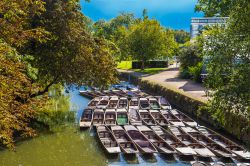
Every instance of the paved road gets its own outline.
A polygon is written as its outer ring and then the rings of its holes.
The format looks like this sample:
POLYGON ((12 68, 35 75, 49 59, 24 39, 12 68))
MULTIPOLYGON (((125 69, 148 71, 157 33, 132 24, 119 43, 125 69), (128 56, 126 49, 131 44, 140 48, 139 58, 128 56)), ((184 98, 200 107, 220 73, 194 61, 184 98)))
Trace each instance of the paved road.
MULTIPOLYGON (((138 77, 142 77, 143 80, 146 80, 151 81, 155 83, 158 83, 169 88, 173 89, 185 94, 186 95, 191 97, 192 98, 198 99, 202 101, 206 102, 208 99, 205 93, 205 88, 200 84, 196 83, 193 81, 186 79, 182 79, 178 78, 179 70, 180 69, 176 68, 172 67, 174 68, 170 68, 165 71, 161 72, 157 74, 149 75, 131 71, 126 71, 138 77)), ((125 71, 123 70, 122 70, 123 72, 125 71)))

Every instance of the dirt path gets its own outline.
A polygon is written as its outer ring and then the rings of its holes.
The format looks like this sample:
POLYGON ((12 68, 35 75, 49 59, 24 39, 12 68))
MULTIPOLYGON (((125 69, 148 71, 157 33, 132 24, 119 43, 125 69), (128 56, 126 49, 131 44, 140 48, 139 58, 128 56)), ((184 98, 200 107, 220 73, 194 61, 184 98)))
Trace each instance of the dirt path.
MULTIPOLYGON (((205 88, 200 84, 196 83, 193 81, 186 79, 182 79, 178 78, 179 70, 178 68, 170 68, 165 71, 161 72, 157 74, 149 75, 131 71, 125 71, 134 75, 135 76, 140 77, 144 80, 153 81, 151 82, 162 84, 160 85, 165 86, 168 88, 176 90, 192 98, 194 98, 205 102, 209 99, 206 96, 205 92, 205 88)), ((124 72, 124 70, 121 71, 124 72)))

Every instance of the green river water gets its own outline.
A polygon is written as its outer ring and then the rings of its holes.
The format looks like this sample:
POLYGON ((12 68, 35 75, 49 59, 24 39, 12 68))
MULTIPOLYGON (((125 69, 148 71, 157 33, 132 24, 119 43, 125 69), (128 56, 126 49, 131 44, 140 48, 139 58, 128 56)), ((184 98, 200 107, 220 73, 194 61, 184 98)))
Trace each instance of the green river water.
MULTIPOLYGON (((131 166, 138 165, 150 166, 155 165, 170 165, 181 166, 190 165, 189 163, 171 159, 166 159, 162 156, 156 155, 150 158, 148 158, 138 155, 134 158, 128 158, 122 155, 115 158, 105 155, 103 150, 95 135, 94 131, 80 131, 76 119, 76 123, 68 124, 63 126, 56 130, 56 132, 48 134, 49 133, 40 133, 38 137, 22 141, 17 142, 16 147, 16 152, 12 151, 0 149, 0 166, 98 166, 109 165, 114 166, 123 165, 123 166, 127 165, 131 166)), ((70 107, 71 111, 75 111, 78 120, 83 110, 86 107, 89 100, 79 95, 77 90, 68 92, 69 97, 70 107)))

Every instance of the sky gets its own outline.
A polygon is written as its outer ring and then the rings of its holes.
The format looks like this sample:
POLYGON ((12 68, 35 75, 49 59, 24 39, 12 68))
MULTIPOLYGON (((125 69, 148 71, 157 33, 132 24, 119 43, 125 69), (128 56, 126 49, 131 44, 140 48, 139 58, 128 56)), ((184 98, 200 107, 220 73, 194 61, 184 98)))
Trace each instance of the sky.
POLYGON ((141 17, 143 9, 147 9, 149 17, 156 19, 164 26, 168 28, 177 29, 181 29, 185 30, 189 32, 190 30, 190 23, 191 17, 202 17, 202 13, 195 13, 194 8, 197 0, 91 0, 90 2, 86 2, 83 0, 81 0, 82 11, 85 15, 89 17, 94 21, 101 19, 109 20, 115 17, 121 13, 124 12, 134 13, 136 17, 141 17))

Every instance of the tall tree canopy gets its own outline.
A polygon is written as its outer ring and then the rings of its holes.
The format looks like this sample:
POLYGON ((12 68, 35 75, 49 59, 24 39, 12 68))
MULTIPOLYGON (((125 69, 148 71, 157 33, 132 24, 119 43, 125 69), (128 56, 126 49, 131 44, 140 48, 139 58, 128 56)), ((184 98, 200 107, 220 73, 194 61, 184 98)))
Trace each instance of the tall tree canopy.
POLYGON ((239 0, 232 9, 227 27, 223 29, 215 27, 206 32, 206 40, 205 45, 207 49, 204 50, 204 55, 209 58, 208 71, 208 77, 206 80, 206 85, 215 92, 212 94, 211 109, 212 112, 218 121, 224 126, 228 128, 236 128, 238 129, 236 134, 241 135, 247 131, 250 132, 250 120, 249 116, 250 110, 250 87, 249 85, 250 79, 249 75, 250 71, 250 33, 249 29, 250 17, 249 19, 250 11, 250 3, 246 0, 239 0))
POLYGON ((196 11, 200 11, 204 12, 205 16, 208 17, 217 16, 228 17, 232 8, 234 7, 237 2, 237 0, 204 0, 198 0, 198 2, 195 8, 196 11))
POLYGON ((14 0, 10 1, 6 0, 1 0, 0 3, 0 97, 0 143, 13 148, 14 139, 13 135, 22 136, 30 136, 35 135, 35 131, 30 127, 30 121, 33 119, 37 109, 43 104, 46 98, 46 93, 51 85, 58 83, 62 85, 68 84, 87 85, 103 87, 116 82, 116 65, 113 59, 113 53, 116 49, 111 44, 102 39, 92 36, 89 29, 90 21, 82 14, 80 9, 79 0, 69 0, 65 1, 57 0, 14 0))
POLYGON ((176 47, 176 43, 175 43, 173 34, 171 31, 167 31, 155 20, 144 19, 144 20, 137 24, 134 24, 131 28, 128 37, 127 36, 128 48, 130 53, 134 59, 142 61, 142 69, 144 69, 144 63, 148 60, 152 60, 150 59, 165 57, 173 54, 173 52, 176 47))

